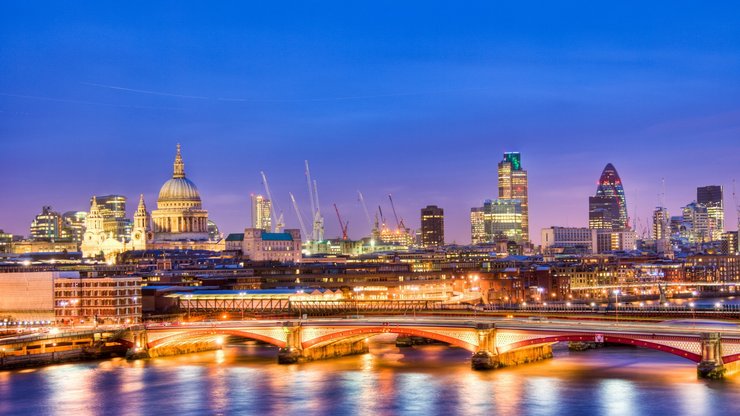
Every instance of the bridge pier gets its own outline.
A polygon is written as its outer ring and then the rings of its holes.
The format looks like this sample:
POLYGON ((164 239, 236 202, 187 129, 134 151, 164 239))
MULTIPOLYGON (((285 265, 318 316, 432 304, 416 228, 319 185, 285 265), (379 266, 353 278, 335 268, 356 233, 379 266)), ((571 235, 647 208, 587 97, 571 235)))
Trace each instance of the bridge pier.
POLYGON ((292 322, 283 322, 283 330, 286 334, 286 346, 278 349, 278 364, 293 364, 306 361, 306 360, 303 354, 302 343, 302 330, 300 323, 292 322))
POLYGON ((518 365, 553 358, 551 344, 537 345, 528 347, 502 353, 498 353, 496 346, 496 330, 493 324, 483 323, 479 323, 476 328, 478 339, 478 350, 473 355, 471 359, 471 365, 474 370, 486 370, 518 365))
POLYGON ((148 346, 148 337, 146 329, 143 330, 129 330, 128 337, 123 337, 131 342, 131 345, 126 352, 126 358, 129 359, 155 358, 150 353, 148 346))
POLYGON ((701 345, 702 359, 697 366, 697 374, 699 378, 712 379, 723 379, 727 372, 727 369, 722 360, 721 337, 719 333, 701 333, 701 345))
POLYGON ((285 322, 283 328, 287 336, 286 346, 278 350, 278 364, 292 364, 339 357, 350 355, 363 354, 369 352, 368 345, 365 339, 352 341, 340 341, 321 346, 302 349, 302 328, 300 323, 290 322, 285 322))

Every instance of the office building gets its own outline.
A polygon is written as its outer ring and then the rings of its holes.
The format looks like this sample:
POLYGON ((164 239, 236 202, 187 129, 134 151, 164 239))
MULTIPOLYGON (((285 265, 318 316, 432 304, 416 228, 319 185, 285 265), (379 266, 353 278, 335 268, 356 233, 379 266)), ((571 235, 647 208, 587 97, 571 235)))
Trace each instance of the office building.
POLYGON ((560 249, 567 249, 577 254, 595 254, 597 251, 597 230, 583 227, 549 227, 542 230, 541 235, 542 243, 542 247, 545 252, 554 252, 560 249))
POLYGON ((126 218, 126 209, 127 197, 120 195, 105 195, 101 196, 95 196, 89 201, 92 207, 92 199, 95 198, 98 208, 100 214, 103 219, 103 230, 111 237, 117 240, 126 241, 130 239, 132 228, 132 223, 130 219, 126 218))
POLYGON ((621 224, 618 199, 616 197, 604 196, 593 196, 589 198, 589 228, 593 229, 610 230, 618 230, 621 224))
POLYGON ((722 241, 721 245, 722 253, 728 255, 736 255, 740 253, 738 242, 738 231, 730 231, 722 234, 722 241))
POLYGON ((521 208, 521 237, 518 239, 523 242, 530 242, 529 229, 528 200, 528 178, 527 171, 522 169, 521 158, 521 154, 517 152, 507 152, 503 154, 503 159, 498 165, 498 200, 517 200, 521 208))
POLYGON ((523 216, 521 202, 515 199, 497 199, 492 201, 487 199, 482 207, 471 208, 471 233, 473 237, 473 244, 488 243, 500 241, 511 241, 517 243, 523 243, 523 225, 522 227, 523 216), (483 226, 481 234, 480 226, 481 220, 483 226))
POLYGON ((62 226, 61 239, 67 241, 71 241, 79 243, 83 240, 85 229, 85 219, 88 213, 84 211, 69 211, 62 214, 62 226))
POLYGON ((283 232, 277 233, 267 232, 261 229, 251 228, 247 228, 244 232, 242 246, 242 254, 249 257, 251 261, 273 261, 295 263, 300 262, 301 256, 301 241, 300 230, 292 229, 287 229, 283 232))
POLYGON ((272 225, 271 216, 272 204, 270 200, 265 198, 261 195, 253 195, 251 197, 251 208, 252 228, 259 229, 268 232, 272 232, 272 225))
POLYGON ((619 251, 631 251, 637 249, 637 234, 633 231, 628 229, 626 230, 597 230, 597 253, 605 253, 619 251))
POLYGON ((610 220, 612 224, 611 230, 623 230, 629 228, 625 193, 622 182, 614 166, 610 163, 608 163, 600 176, 595 197, 589 198, 589 228, 608 229, 607 226, 610 220), (592 217, 593 219, 593 224, 599 226, 592 226, 592 217))
POLYGON ((30 239, 36 241, 56 241, 60 239, 62 227, 62 216, 57 212, 53 211, 50 206, 44 206, 41 213, 36 216, 32 222, 30 228, 30 239))
POLYGON ((693 202, 682 208, 682 216, 683 221, 682 225, 683 235, 690 243, 702 243, 711 241, 710 226, 708 211, 707 207, 696 202, 693 202))
POLYGON ((653 213, 653 217, 652 238, 656 240, 669 239, 671 234, 670 223, 671 220, 668 212, 667 208, 663 207, 656 207, 653 213))
POLYGON ((421 247, 438 247, 444 245, 444 210, 434 205, 430 205, 421 209, 421 247))
POLYGON ((712 185, 712 186, 697 187, 697 198, 696 203, 705 207, 707 211, 708 227, 708 237, 710 241, 719 241, 724 231, 724 215, 723 192, 722 186, 712 185))

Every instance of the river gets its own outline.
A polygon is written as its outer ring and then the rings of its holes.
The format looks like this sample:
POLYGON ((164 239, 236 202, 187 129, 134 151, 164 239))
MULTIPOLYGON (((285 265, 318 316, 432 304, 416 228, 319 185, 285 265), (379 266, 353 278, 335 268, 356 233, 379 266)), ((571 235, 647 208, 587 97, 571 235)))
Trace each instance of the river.
POLYGON ((0 372, 0 415, 54 415, 77 416, 105 414, 126 415, 224 415, 243 414, 266 415, 391 415, 396 414, 441 415, 469 414, 504 415, 740 415, 740 376, 722 381, 696 380, 695 364, 677 357, 655 351, 624 347, 572 352, 561 346, 555 347, 555 359, 521 366, 484 372, 470 370, 469 353, 458 348, 435 345, 398 349, 393 344, 373 339, 370 354, 289 366, 276 365, 275 348, 253 344, 232 344, 218 351, 130 362, 120 359, 50 366, 42 368, 0 372))

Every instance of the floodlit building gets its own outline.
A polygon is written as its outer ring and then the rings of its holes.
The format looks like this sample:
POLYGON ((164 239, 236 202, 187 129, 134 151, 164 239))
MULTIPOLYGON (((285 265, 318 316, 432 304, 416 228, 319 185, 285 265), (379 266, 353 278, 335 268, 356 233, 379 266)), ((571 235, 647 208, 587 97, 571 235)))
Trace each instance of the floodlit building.
POLYGON ((443 246, 445 242, 444 237, 444 210, 433 204, 421 209, 421 247, 436 247, 443 246))
POLYGON ((251 195, 252 228, 261 229, 267 232, 271 232, 272 230, 271 212, 272 208, 272 202, 261 195, 251 195))
POLYGON ((522 169, 521 156, 520 152, 507 152, 503 154, 503 159, 498 165, 498 198, 501 200, 516 200, 520 203, 521 217, 521 234, 520 241, 525 242, 529 242, 530 238, 529 233, 528 196, 528 176, 527 171, 522 169))
POLYGON ((724 215, 723 192, 722 186, 712 185, 712 186, 697 187, 697 198, 696 203, 706 208, 707 214, 708 238, 712 241, 719 241, 724 231, 724 215))
POLYGON ((629 228, 625 193, 622 182, 614 166, 610 163, 608 163, 600 176, 595 197, 589 198, 589 228, 607 229, 610 221, 612 230, 623 230, 629 228))
POLYGON ((0 317, 14 321, 49 321, 67 324, 81 324, 97 322, 101 324, 136 323, 141 322, 141 278, 128 276, 104 277, 82 277, 78 271, 33 271, 29 272, 0 272, 0 317))
POLYGON ((296 263, 300 262, 302 249, 301 242, 300 230, 294 229, 287 229, 283 232, 278 233, 266 232, 264 230, 252 228, 247 228, 244 232, 242 247, 242 254, 248 256, 250 260, 257 261, 270 261, 289 262, 296 263))
POLYGON ((62 228, 62 216, 57 212, 53 211, 50 206, 42 206, 42 212, 35 217, 30 227, 30 239, 36 241, 55 241, 60 239, 62 228))
POLYGON ((578 253, 593 254, 597 253, 597 230, 583 227, 551 227, 542 229, 541 236, 543 250, 547 252, 555 251, 555 249, 572 249, 578 253))
POLYGON ((515 199, 497 199, 495 200, 485 200, 482 208, 475 207, 471 209, 471 233, 473 236, 473 244, 487 243, 503 240, 519 243, 523 242, 523 235, 522 220, 523 216, 521 202, 515 199), (483 226, 481 234, 480 226, 481 220, 483 226))

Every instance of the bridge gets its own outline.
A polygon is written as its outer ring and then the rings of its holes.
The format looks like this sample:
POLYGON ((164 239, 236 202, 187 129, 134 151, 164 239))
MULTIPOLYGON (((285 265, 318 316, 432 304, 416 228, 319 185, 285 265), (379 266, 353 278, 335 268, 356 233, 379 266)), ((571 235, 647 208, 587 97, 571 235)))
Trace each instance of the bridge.
POLYGON ((226 337, 236 337, 264 342, 278 347, 278 363, 287 364, 368 352, 367 338, 381 334, 421 337, 442 342, 471 351, 471 364, 474 369, 489 369, 526 363, 552 357, 552 345, 559 342, 602 343, 622 344, 651 349, 675 355, 696 363, 698 376, 705 378, 721 378, 740 369, 740 328, 736 325, 636 323, 632 322, 512 319, 498 318, 400 317, 396 316, 346 319, 260 320, 149 325, 145 328, 129 330, 120 341, 127 344, 135 356, 152 357, 201 351, 220 347, 226 337))

